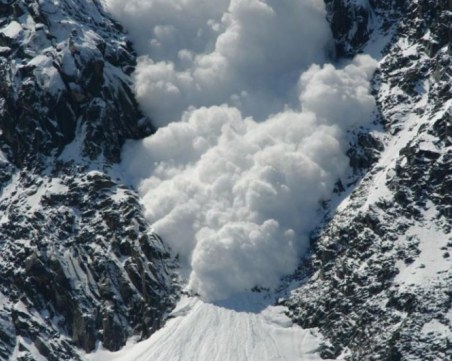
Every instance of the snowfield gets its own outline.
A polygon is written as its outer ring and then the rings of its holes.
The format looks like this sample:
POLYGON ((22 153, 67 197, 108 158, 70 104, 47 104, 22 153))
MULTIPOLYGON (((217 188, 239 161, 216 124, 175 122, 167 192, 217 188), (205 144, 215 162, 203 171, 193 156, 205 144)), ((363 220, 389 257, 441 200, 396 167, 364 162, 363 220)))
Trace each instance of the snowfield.
POLYGON ((131 343, 118 352, 111 352, 100 348, 92 354, 86 356, 86 361, 199 361, 203 360, 216 361, 293 361, 297 360, 310 361, 322 360, 317 351, 323 339, 313 330, 305 330, 294 324, 284 313, 286 307, 278 306, 271 306, 269 302, 258 295, 250 294, 237 297, 218 303, 206 303, 197 298, 189 297, 182 298, 166 325, 147 340, 137 343, 131 343))

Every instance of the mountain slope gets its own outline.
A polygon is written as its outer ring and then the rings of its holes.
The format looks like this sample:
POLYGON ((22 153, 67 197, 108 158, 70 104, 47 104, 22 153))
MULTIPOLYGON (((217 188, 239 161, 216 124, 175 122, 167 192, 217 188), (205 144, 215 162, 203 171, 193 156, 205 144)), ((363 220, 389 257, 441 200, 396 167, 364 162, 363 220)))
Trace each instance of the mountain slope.
POLYGON ((78 350, 92 351, 100 341, 107 349, 118 350, 130 336, 147 337, 156 329, 172 304, 173 282, 169 252, 158 237, 151 232, 144 218, 136 193, 123 184, 113 165, 120 159, 121 146, 126 139, 140 137, 153 131, 149 121, 140 113, 132 94, 129 75, 135 65, 135 56, 119 25, 107 16, 98 1, 0 1, 0 248, 0 359, 29 360, 39 359, 58 360, 76 360, 80 358, 78 350))
MULTIPOLYGON (((324 345, 323 356, 336 357, 342 354, 352 360, 445 360, 451 358, 452 326, 452 267, 450 259, 451 243, 451 206, 452 118, 450 38, 451 30, 451 3, 446 1, 413 1, 404 8, 391 45, 385 53, 374 81, 375 93, 385 129, 377 136, 383 141, 384 149, 375 163, 351 193, 332 214, 331 218, 314 241, 313 257, 308 261, 311 271, 308 281, 295 291, 286 303, 291 309, 291 316, 304 327, 319 327, 322 334, 328 337, 329 343, 324 345)), ((353 42, 341 36, 337 39, 341 48, 350 49, 353 42)), ((377 32, 370 35, 370 42, 381 34, 377 32)), ((343 1, 342 5, 345 12, 350 3, 343 1)), ((365 44, 356 50, 366 49, 365 44)))
POLYGON ((325 205, 327 217, 312 240, 312 252, 280 291, 279 308, 305 329, 300 329, 288 322, 283 325, 273 326, 276 334, 294 332, 295 339, 273 338, 264 332, 267 327, 252 320, 263 320, 268 308, 244 307, 245 301, 238 299, 222 304, 206 304, 192 299, 180 314, 147 341, 131 346, 119 353, 98 352, 93 359, 141 360, 204 359, 234 360, 239 359, 267 359, 416 360, 446 360, 451 358, 452 327, 451 322, 451 270, 450 255, 451 239, 450 188, 451 170, 450 7, 449 2, 417 1, 408 3, 401 1, 338 1, 326 1, 339 57, 350 56, 363 52, 379 57, 380 63, 372 85, 378 106, 380 124, 356 132, 350 139, 357 139, 351 146, 348 154, 355 173, 349 184, 337 185, 337 196, 325 205), (235 345, 223 350, 222 345, 235 345), (310 340, 306 346, 304 335, 310 340))
POLYGON ((371 86, 380 112, 376 124, 351 132, 348 154, 354 173, 347 184, 337 183, 335 197, 323 205, 324 220, 311 239, 311 252, 277 292, 261 290, 212 304, 185 295, 174 310, 180 291, 170 250, 149 227, 136 192, 124 183, 120 160, 121 148, 126 139, 138 139, 153 133, 152 123, 139 111, 131 89, 136 57, 120 25, 110 18, 97 0, 0 0, 0 360, 235 360, 271 359, 290 360, 446 360, 452 357, 451 193, 452 145, 451 46, 452 2, 445 0, 325 0, 339 61, 363 52, 378 57, 379 65, 371 86))

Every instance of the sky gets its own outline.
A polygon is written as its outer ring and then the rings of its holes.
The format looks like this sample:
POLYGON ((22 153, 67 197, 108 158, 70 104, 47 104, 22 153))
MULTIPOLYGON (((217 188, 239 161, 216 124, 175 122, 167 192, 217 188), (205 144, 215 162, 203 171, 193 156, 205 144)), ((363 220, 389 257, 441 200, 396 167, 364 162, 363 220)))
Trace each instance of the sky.
POLYGON ((134 76, 135 92, 141 107, 159 128, 155 134, 143 140, 127 142, 123 154, 123 166, 140 193, 148 222, 180 258, 182 277, 186 279, 188 287, 207 301, 220 300, 257 286, 274 289, 282 276, 292 273, 308 248, 308 234, 317 225, 319 203, 330 198, 337 180, 345 178, 350 170, 346 154, 348 143, 347 132, 369 122, 375 109, 374 99, 369 92, 369 82, 378 63, 368 55, 361 55, 350 61, 333 64, 333 44, 322 0, 129 0, 105 0, 111 12, 127 29, 140 57, 134 76))

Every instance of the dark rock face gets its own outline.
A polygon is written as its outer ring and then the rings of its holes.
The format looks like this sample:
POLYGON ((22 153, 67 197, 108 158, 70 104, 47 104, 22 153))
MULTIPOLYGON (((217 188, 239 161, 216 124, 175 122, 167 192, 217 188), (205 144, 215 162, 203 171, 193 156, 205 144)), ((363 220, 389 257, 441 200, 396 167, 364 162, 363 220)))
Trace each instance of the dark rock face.
MULTIPOLYGON (((16 337, 27 338, 35 342, 39 339, 49 348, 48 353, 58 360, 65 344, 67 349, 76 346, 87 351, 93 350, 99 340, 107 349, 118 350, 132 334, 148 336, 161 325, 162 315, 172 304, 169 293, 174 291, 171 286, 168 251, 164 248, 159 238, 150 232, 141 214, 141 209, 135 194, 103 173, 75 167, 58 176, 38 177, 22 172, 16 174, 17 179, 7 188, 0 207, 3 217, 0 227, 2 238, 2 255, 0 292, 8 299, 11 309, 10 329, 15 330, 16 337), (59 341, 60 333, 68 336, 63 344, 59 341), (14 191, 9 193, 10 186, 14 186, 14 191)), ((68 354, 67 359, 74 357, 73 351, 68 354)))
POLYGON ((379 36, 390 36, 393 29, 397 24, 400 19, 401 13, 405 11, 407 1, 403 0, 369 0, 365 1, 357 0, 325 0, 328 14, 328 19, 330 23, 334 38, 336 39, 336 47, 338 56, 350 56, 355 54, 363 48, 376 32, 379 36))
POLYGON ((147 136, 152 130, 151 122, 142 115, 132 95, 130 74, 135 64, 135 56, 120 27, 104 13, 98 1, 64 1, 0 0, 0 359, 7 360, 13 353, 16 360, 34 360, 36 353, 49 360, 80 360, 79 350, 91 351, 101 342, 106 349, 119 350, 130 336, 146 337, 159 328, 168 310, 173 306, 177 292, 173 276, 173 262, 161 241, 149 228, 143 216, 137 195, 115 173, 114 163, 119 161, 122 143, 127 139, 147 136))
POLYGON ((2 150, 11 156, 15 164, 22 165, 41 155, 47 156, 58 154, 74 139, 77 132, 81 137, 82 154, 94 160, 101 154, 109 161, 118 161, 121 147, 125 139, 142 137, 152 132, 150 122, 144 118, 138 109, 130 88, 130 81, 127 76, 134 67, 134 54, 124 36, 120 31, 121 27, 106 16, 97 2, 80 2, 67 0, 58 5, 52 1, 14 1, 2 5, 1 18, 0 45, 2 49, 0 56, 0 121, 2 150))
MULTIPOLYGON (((392 41, 388 47, 374 80, 374 91, 385 130, 381 135, 385 149, 366 141, 364 149, 374 149, 375 157, 363 157, 363 148, 353 148, 349 155, 355 167, 368 170, 364 177, 313 239, 312 255, 299 271, 305 279, 285 303, 290 309, 291 317, 305 328, 318 327, 327 339, 321 354, 326 358, 343 357, 348 360, 447 360, 452 358, 452 325, 450 317, 452 302, 451 226, 452 220, 450 188, 452 176, 452 85, 451 58, 452 10, 450 1, 425 1, 403 3, 387 1, 369 2, 368 13, 378 14, 379 9, 397 7, 400 16, 392 26, 388 17, 377 19, 378 23, 396 27, 392 41)), ((355 23, 357 1, 328 1, 333 29, 341 51, 346 54, 353 54, 361 50, 372 36, 381 36, 377 29, 358 37, 349 29, 368 28, 365 13, 361 14, 355 23), (342 21, 337 14, 341 14, 353 22, 342 21)))

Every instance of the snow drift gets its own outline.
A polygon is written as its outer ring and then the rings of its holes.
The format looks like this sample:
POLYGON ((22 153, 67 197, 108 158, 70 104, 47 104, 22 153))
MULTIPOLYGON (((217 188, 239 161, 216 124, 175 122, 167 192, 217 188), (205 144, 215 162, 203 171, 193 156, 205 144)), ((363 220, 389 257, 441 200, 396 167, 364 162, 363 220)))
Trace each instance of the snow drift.
POLYGON ((324 17, 323 3, 319 0, 282 1, 270 0, 165 1, 155 0, 122 2, 117 0, 107 0, 111 10, 128 27, 142 57, 135 74, 137 96, 143 108, 161 126, 156 134, 142 141, 128 143, 123 155, 123 163, 142 195, 147 217, 155 229, 180 257, 183 276, 187 278, 189 287, 197 292, 206 300, 220 299, 255 286, 272 288, 277 285, 280 277, 293 271, 308 245, 307 236, 314 226, 319 202, 330 197, 337 181, 346 175, 348 167, 346 131, 369 122, 375 103, 367 88, 377 62, 368 56, 361 56, 338 68, 325 62, 330 43, 329 29, 324 17))

